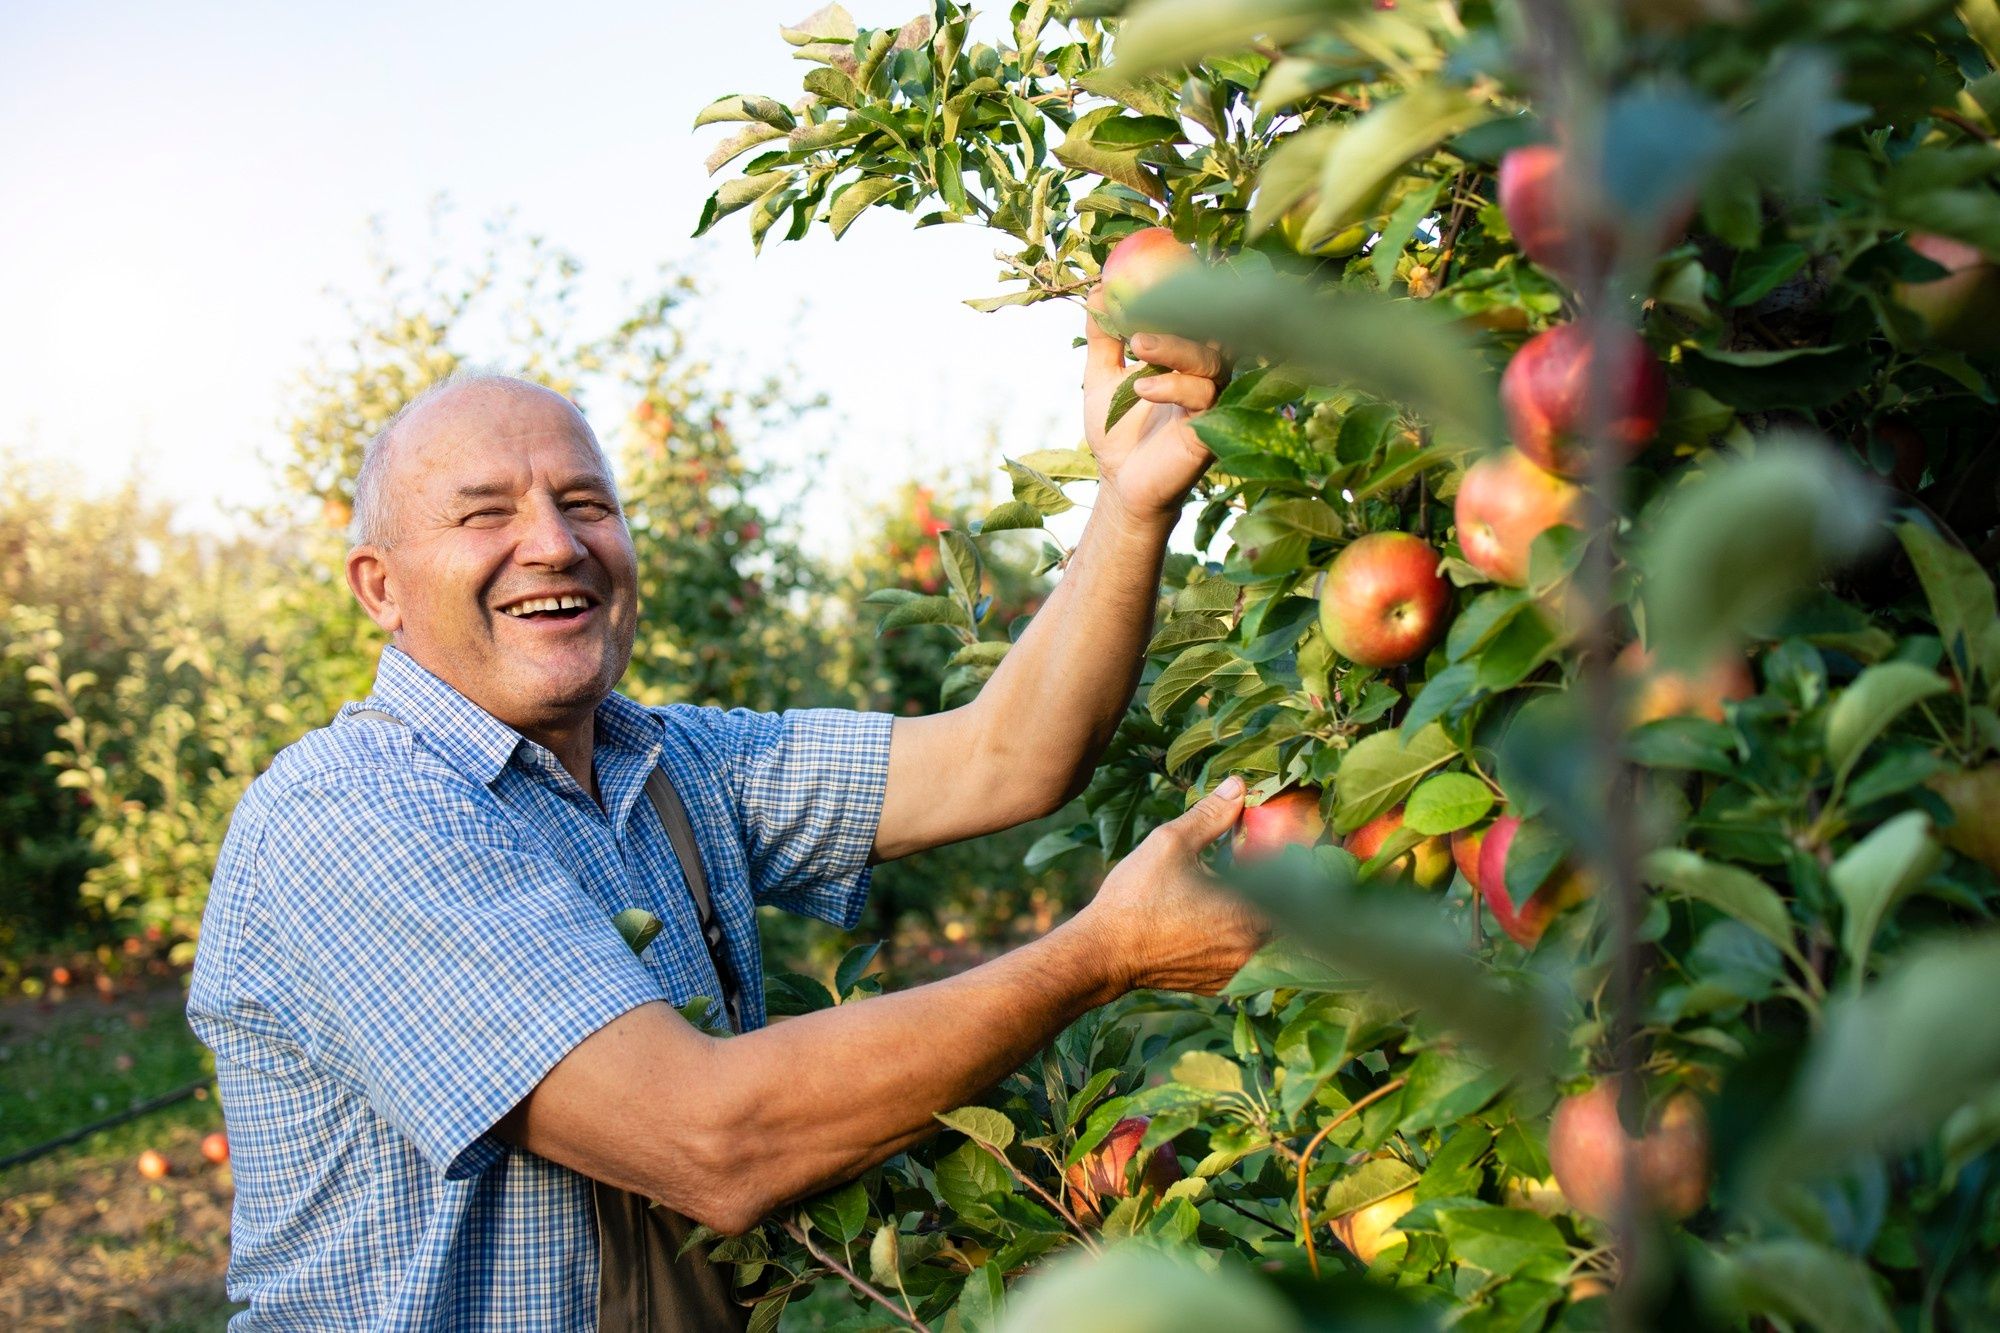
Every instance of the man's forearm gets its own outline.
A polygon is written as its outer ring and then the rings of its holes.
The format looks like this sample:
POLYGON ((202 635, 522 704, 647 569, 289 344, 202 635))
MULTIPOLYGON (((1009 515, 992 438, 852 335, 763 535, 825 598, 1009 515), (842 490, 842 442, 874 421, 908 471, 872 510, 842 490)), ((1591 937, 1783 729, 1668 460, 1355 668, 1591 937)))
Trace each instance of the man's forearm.
POLYGON ((1134 515, 1124 510, 1108 490, 1102 493, 1064 574, 1023 637, 1006 656, 973 705, 981 714, 982 754, 1019 804, 1051 809, 1079 792, 1117 725, 1137 683, 1159 593, 1160 570, 1174 515, 1134 515))
POLYGON ((1102 938, 1085 922, 1072 922, 1047 936, 951 979, 796 1018, 717 1045, 709 1072, 716 1084, 700 1094, 730 1128, 735 1222, 746 1226, 772 1209, 857 1174, 937 1130, 934 1114, 964 1104, 1004 1077, 1084 1012, 1121 994, 1126 986, 1102 938))

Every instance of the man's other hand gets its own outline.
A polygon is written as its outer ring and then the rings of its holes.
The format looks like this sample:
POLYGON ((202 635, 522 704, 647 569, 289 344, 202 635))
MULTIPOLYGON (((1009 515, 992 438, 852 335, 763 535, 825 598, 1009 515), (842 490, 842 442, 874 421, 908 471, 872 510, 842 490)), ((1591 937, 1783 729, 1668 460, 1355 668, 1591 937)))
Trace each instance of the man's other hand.
POLYGON ((1128 965, 1130 987, 1213 994, 1227 983, 1268 936, 1268 925, 1250 907, 1215 883, 1198 859, 1202 850, 1231 829, 1241 812, 1244 788, 1240 778, 1230 778, 1180 817, 1154 830, 1139 847, 1114 869, 1079 919, 1103 931, 1128 965))
POLYGON ((1190 488, 1214 459, 1195 433, 1190 419, 1214 404, 1226 375, 1224 359, 1216 347, 1169 335, 1142 333, 1131 338, 1130 352, 1146 364, 1161 367, 1167 372, 1138 378, 1132 386, 1138 400, 1109 431, 1104 426, 1116 391, 1133 369, 1126 361, 1127 346, 1097 322, 1102 292, 1093 292, 1086 315, 1087 356, 1084 386, 1086 438, 1099 463, 1102 495, 1108 495, 1134 517, 1176 516, 1190 488))

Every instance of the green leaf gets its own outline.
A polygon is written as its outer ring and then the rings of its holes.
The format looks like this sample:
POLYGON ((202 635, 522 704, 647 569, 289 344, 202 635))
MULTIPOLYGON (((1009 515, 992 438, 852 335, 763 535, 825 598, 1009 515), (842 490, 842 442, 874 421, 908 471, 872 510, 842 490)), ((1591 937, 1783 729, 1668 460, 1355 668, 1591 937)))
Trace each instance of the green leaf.
POLYGON ((1834 700, 1826 719, 1826 752, 1835 770, 1836 782, 1844 784, 1850 770, 1865 750, 1898 715, 1923 700, 1949 690, 1947 682, 1934 671, 1909 662, 1891 661, 1868 667, 1834 700))
POLYGON ((805 1205, 808 1216, 816 1228, 845 1246, 858 1239, 865 1227, 868 1214, 868 1195, 859 1181, 854 1181, 812 1198, 805 1205))
POLYGON ((1343 758, 1337 776, 1336 830, 1347 834, 1402 800, 1425 774, 1457 755, 1456 747, 1440 725, 1432 722, 1404 743, 1396 730, 1376 731, 1358 741, 1343 758))
POLYGON ((847 951, 836 968, 834 989, 836 994, 845 999, 863 978, 880 950, 881 942, 875 941, 856 945, 847 951))
POLYGON ((1985 676, 1989 685, 2000 681, 2000 650, 1989 630, 1996 621, 1996 598, 1993 580, 1971 555, 1950 544, 1929 529, 1912 523, 1898 525, 1897 534, 1916 570, 1947 651, 1963 672, 1974 670, 1985 676))
POLYGON ((1164 367, 1146 364, 1131 371, 1114 390, 1107 411, 1104 428, 1108 433, 1135 406, 1142 401, 1136 391, 1137 382, 1142 379, 1169 373, 1164 367))
POLYGON ((979 535, 995 532, 1011 530, 1038 529, 1043 526, 1043 514, 1034 507, 1019 500, 1009 500, 998 505, 973 526, 979 535))
POLYGON ((1547 1281, 1560 1281, 1568 1265, 1568 1252, 1561 1233, 1550 1220, 1535 1213, 1487 1204, 1476 1204, 1441 1209, 1435 1216, 1452 1258, 1463 1264, 1502 1278, 1536 1278, 1547 1281))
POLYGON ((1001 1111, 979 1106, 968 1106, 937 1114, 936 1118, 947 1126, 958 1131, 974 1141, 1000 1151, 1007 1149, 1014 1141, 1016 1132, 1013 1123, 1001 1111))
POLYGON ((620 912, 613 918, 613 924, 635 955, 642 954, 663 928, 661 920, 651 912, 640 908, 631 908, 620 912))
POLYGON ((1735 307, 1749 305, 1762 298, 1802 269, 1810 257, 1803 247, 1791 242, 1784 242, 1738 256, 1731 278, 1731 288, 1726 304, 1735 307))
POLYGON ((1642 878, 1681 896, 1704 903, 1751 928, 1803 965, 1795 943, 1793 923, 1781 897, 1774 889, 1748 872, 1731 865, 1711 861, 1683 848, 1664 848, 1648 854, 1642 865, 1642 878))
POLYGON ((1153 0, 1123 22, 1118 31, 1114 61, 1104 73, 1122 84, 1131 84, 1152 73, 1199 62, 1205 57, 1242 51, 1257 37, 1278 47, 1321 26, 1328 10, 1323 0, 1153 0))
POLYGON ((695 128, 718 122, 747 121, 760 122, 781 131, 787 131, 793 128, 795 120, 791 112, 781 103, 772 98, 752 95, 730 95, 719 98, 702 109, 693 122, 695 128))
POLYGON ((1807 1240, 1784 1238, 1734 1245, 1718 1255, 1718 1273, 1726 1298, 1745 1312, 1769 1315, 1826 1333, 1894 1333, 1897 1327, 1867 1266, 1854 1257, 1807 1240))
POLYGON ((1508 1082, 1508 1073, 1489 1063, 1437 1049, 1421 1051, 1410 1066, 1407 1085, 1402 1094, 1402 1113, 1397 1127, 1405 1134, 1437 1128, 1468 1116, 1491 1100, 1508 1082))
POLYGON ((973 1333, 990 1333, 997 1328, 1004 1301, 1004 1285, 999 1265, 989 1260, 967 1277, 954 1311, 961 1326, 973 1333))
POLYGON ((1232 1060, 1215 1052, 1189 1051, 1180 1056, 1172 1067, 1171 1076, 1177 1082, 1186 1086, 1206 1091, 1225 1093, 1241 1093, 1244 1087, 1243 1070, 1232 1060))
POLYGON ((964 533, 947 528, 937 534, 941 561, 950 585, 968 612, 978 603, 981 591, 981 563, 977 549, 964 533))
POLYGON ((835 239, 840 238, 866 208, 884 200, 904 187, 905 182, 891 177, 865 177, 843 188, 834 198, 829 215, 829 224, 835 239))
POLYGON ((790 1291, 785 1291, 768 1297, 758 1302, 745 1326, 745 1333, 776 1333, 780 1327, 783 1313, 790 1299, 790 1291))
POLYGON ((1055 158, 1065 166, 1112 180, 1157 201, 1165 201, 1165 193, 1156 172, 1142 164, 1142 146, 1108 147, 1095 141, 1094 136, 1099 126, 1119 116, 1121 108, 1113 105, 1096 108, 1078 118, 1063 139, 1052 151, 1055 158))
POLYGON ((1346 123, 1321 160, 1317 199, 1305 227, 1308 235, 1329 234, 1372 213, 1388 180, 1416 157, 1435 149, 1441 142, 1490 118, 1493 109, 1461 87, 1430 81, 1379 104, 1360 117, 1346 123))
POLYGON ((1130 303, 1133 320, 1194 339, 1214 339, 1243 359, 1261 356, 1322 383, 1343 385, 1409 407, 1456 440, 1493 439, 1498 433, 1491 376, 1469 333, 1432 305, 1328 287, 1306 274, 1259 270, 1248 265, 1182 268, 1130 303))
POLYGON ((1864 975, 1875 934, 1887 913, 1934 872, 1942 857, 1942 849, 1932 837, 1930 817, 1921 810, 1909 810, 1884 823, 1841 856, 1828 871, 1828 879, 1843 905, 1842 948, 1849 957, 1857 986, 1864 975))
POLYGON ((1148 656, 1173 654, 1189 646, 1221 640, 1229 634, 1230 628, 1226 617, 1209 614, 1175 616, 1162 624, 1145 649, 1148 656))
POLYGON ((1772 616, 1833 564, 1858 552, 1873 535, 1880 493, 1825 447, 1797 439, 1764 442, 1754 456, 1723 464, 1670 493, 1640 553, 1649 642, 1658 645, 1662 667, 1697 671, 1722 653, 1732 651, 1760 618, 1772 616))
POLYGON ((1768 350, 1729 351, 1689 347, 1684 352, 1681 366, 1690 383, 1724 403, 1744 411, 1795 410, 1830 406, 1864 384, 1875 367, 1869 352, 1860 345, 1839 344, 1834 346, 1768 350))
POLYGON ((906 627, 920 625, 949 625, 970 628, 971 623, 964 608, 954 599, 940 596, 918 596, 892 606, 878 624, 878 634, 906 627))
POLYGON ((1015 499, 1031 506, 1045 516, 1054 516, 1075 507, 1052 478, 1021 460, 1005 460, 1005 466, 1010 478, 1015 499))
POLYGON ((1155 721, 1161 721, 1182 701, 1199 690, 1226 685, 1254 672, 1254 668, 1239 658, 1228 648, 1218 643, 1196 647, 1183 653, 1156 678, 1147 695, 1147 707, 1155 721))
POLYGON ((1100 476, 1096 456, 1087 448, 1037 450, 1021 455, 1018 461, 1054 480, 1096 480, 1100 476))
POLYGON ((1487 785, 1471 775, 1462 773, 1445 773, 1430 777, 1417 786, 1408 798, 1403 819, 1403 826, 1421 834, 1434 836, 1451 833, 1475 823, 1493 807, 1495 797, 1487 785))
POLYGON ((1339 1217, 1392 1196, 1417 1184, 1421 1174, 1406 1162, 1394 1157, 1370 1158, 1338 1177, 1327 1189, 1316 1214, 1321 1217, 1339 1217))
POLYGON ((976 1142, 966 1142, 938 1160, 934 1172, 939 1194, 954 1211, 965 1213, 973 1211, 985 1196, 1010 1190, 1014 1184, 1010 1173, 976 1142))

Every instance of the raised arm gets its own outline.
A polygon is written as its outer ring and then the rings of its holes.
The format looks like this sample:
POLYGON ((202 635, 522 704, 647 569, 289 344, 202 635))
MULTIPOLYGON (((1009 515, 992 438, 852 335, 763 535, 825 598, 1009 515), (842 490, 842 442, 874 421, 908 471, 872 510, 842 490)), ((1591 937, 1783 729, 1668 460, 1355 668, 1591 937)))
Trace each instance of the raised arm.
POLYGON ((973 703, 935 716, 895 721, 888 784, 873 854, 878 862, 1003 828, 1055 811, 1081 791, 1133 693, 1151 626, 1165 545, 1188 492, 1213 457, 1194 434, 1189 418, 1214 403, 1223 366, 1215 349, 1178 338, 1143 333, 1132 340, 1133 354, 1171 371, 1136 381, 1140 401, 1108 433, 1103 427, 1113 393, 1128 373, 1123 344, 1086 316, 1085 434, 1101 470, 1098 495, 1086 528, 1054 592, 973 703))
POLYGON ((733 1039, 706 1038, 661 1002, 630 1011, 575 1047, 498 1127, 502 1137, 587 1175, 647 1195, 723 1232, 742 1232, 775 1208, 860 1173, 937 1129, 933 1114, 966 1103, 1020 1064, 1083 1012, 1137 986, 1214 992, 1234 973, 1261 939, 1262 925, 1235 900, 1211 887, 1196 858, 1203 846, 1230 826, 1240 809, 1242 786, 1235 780, 1156 832, 1111 875, 1086 911, 1043 938, 955 978, 815 1013, 733 1039))

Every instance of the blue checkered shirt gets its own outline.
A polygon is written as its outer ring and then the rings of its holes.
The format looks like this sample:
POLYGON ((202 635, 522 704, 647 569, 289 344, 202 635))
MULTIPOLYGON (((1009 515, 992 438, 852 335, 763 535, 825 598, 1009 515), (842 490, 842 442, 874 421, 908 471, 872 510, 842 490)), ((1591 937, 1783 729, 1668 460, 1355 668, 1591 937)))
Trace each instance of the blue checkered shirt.
POLYGON ((284 751, 239 804, 220 855, 195 964, 188 1015, 215 1054, 236 1179, 229 1295, 250 1304, 232 1330, 581 1330, 595 1327, 599 1256, 588 1180, 494 1137, 490 1130, 571 1048, 612 1019, 646 1002, 718 995, 720 989, 671 846, 642 786, 651 768, 663 764, 688 808, 751 1027, 764 1022, 755 904, 773 904, 852 928, 863 906, 887 771, 890 717, 817 709, 773 715, 678 706, 649 709, 615 693, 596 710, 598 805, 546 750, 495 719, 393 647, 384 651, 373 694, 284 751), (667 927, 640 959, 610 924, 626 907, 650 909, 667 927), (384 710, 408 725, 351 717, 361 706, 384 710))

